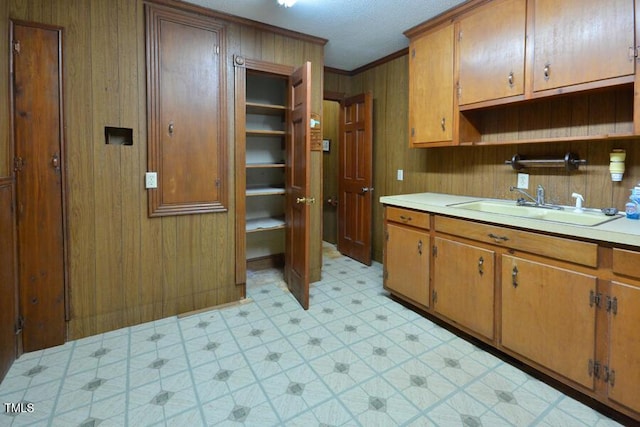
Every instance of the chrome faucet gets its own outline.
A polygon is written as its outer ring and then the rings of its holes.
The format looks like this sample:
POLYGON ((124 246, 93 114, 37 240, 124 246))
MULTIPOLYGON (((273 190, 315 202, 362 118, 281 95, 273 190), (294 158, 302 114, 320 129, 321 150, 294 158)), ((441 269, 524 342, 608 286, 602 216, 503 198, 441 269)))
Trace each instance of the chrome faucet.
POLYGON ((546 208, 550 209, 563 210, 562 206, 551 204, 547 204, 545 201, 545 191, 542 185, 538 185, 535 198, 522 189, 515 187, 510 187, 510 191, 516 191, 523 195, 527 197, 531 202, 527 202, 524 198, 518 198, 516 202, 519 206, 531 205, 532 202, 535 207, 539 207, 546 208))
MULTIPOLYGON (((516 191, 530 199, 533 203, 538 204, 538 200, 529 194, 525 191, 519 188, 511 186, 509 189, 510 192, 516 191)), ((516 201, 518 205, 522 205, 526 204, 524 198, 520 198, 516 201)))

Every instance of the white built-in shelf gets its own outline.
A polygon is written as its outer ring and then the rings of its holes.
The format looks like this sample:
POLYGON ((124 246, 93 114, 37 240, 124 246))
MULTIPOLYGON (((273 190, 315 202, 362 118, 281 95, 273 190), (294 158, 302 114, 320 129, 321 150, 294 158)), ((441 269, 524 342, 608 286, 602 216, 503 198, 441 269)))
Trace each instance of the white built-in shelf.
POLYGON ((257 168, 255 169, 262 168, 284 168, 286 164, 282 163, 251 163, 246 165, 246 169, 250 169, 257 168))
POLYGON ((276 195, 284 195, 286 190, 282 187, 268 186, 257 186, 253 187, 247 188, 246 193, 247 196, 255 196, 276 195))
POLYGON ((252 129, 247 129, 246 134, 250 136, 281 136, 286 134, 286 132, 282 130, 272 130, 252 129))
POLYGON ((266 218, 262 218, 249 220, 246 221, 246 229, 247 233, 256 232, 275 230, 280 229, 284 229, 285 225, 284 217, 270 217, 266 218))
POLYGON ((246 109, 247 113, 252 114, 275 115, 280 116, 285 113, 286 109, 285 105, 279 105, 267 104, 252 102, 246 102, 246 109))

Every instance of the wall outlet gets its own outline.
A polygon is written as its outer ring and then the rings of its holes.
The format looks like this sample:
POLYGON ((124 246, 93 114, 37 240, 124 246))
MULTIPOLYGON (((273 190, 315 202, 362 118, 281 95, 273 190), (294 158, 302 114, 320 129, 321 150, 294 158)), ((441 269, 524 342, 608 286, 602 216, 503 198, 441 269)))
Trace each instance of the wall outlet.
POLYGON ((524 173, 518 173, 517 182, 517 188, 522 189, 528 189, 529 187, 529 175, 524 173))
POLYGON ((157 178, 157 173, 155 172, 148 172, 146 173, 145 174, 145 185, 146 189, 154 189, 158 187, 157 178))
POLYGON ((397 180, 399 181, 403 181, 403 171, 402 169, 398 169, 397 172, 397 180))

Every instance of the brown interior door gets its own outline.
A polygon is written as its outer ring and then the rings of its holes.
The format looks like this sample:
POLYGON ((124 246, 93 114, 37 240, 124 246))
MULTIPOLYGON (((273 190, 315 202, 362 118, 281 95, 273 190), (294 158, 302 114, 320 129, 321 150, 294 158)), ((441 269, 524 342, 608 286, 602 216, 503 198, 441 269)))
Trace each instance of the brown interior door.
POLYGON ((309 243, 310 205, 315 201, 309 193, 310 189, 310 124, 311 66, 310 62, 306 62, 302 67, 294 71, 289 81, 289 131, 287 137, 286 158, 286 222, 285 277, 289 289, 305 310, 309 308, 309 243))
POLYGON ((22 340, 24 351, 28 352, 65 343, 65 331, 64 233, 63 228, 62 178, 63 164, 62 149, 61 66, 61 33, 59 29, 15 23, 12 27, 13 57, 13 103, 17 220, 18 280, 20 303, 20 313, 24 320, 22 340))
POLYGON ((373 95, 369 92, 345 99, 341 102, 340 113, 339 167, 338 190, 339 194, 338 211, 338 249, 341 253, 367 265, 371 265, 372 244, 371 239, 372 220, 373 178, 372 163, 373 159, 372 126, 373 95))
POLYGON ((11 179, 0 179, 0 237, 0 259, 2 263, 0 270, 0 379, 1 382, 17 355, 17 345, 15 332, 17 307, 17 293, 15 271, 15 243, 13 205, 13 184, 11 179))

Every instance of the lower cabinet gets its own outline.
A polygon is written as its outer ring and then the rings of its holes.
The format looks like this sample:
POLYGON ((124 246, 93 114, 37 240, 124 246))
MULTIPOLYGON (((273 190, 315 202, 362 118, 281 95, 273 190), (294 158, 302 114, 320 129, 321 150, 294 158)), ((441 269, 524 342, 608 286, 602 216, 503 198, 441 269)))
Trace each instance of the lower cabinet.
POLYGON ((563 376, 591 390, 594 390, 594 378, 589 372, 589 362, 595 359, 596 314, 596 305, 590 302, 590 296, 596 293, 597 277, 546 264, 508 255, 502 255, 501 316, 501 345, 506 348, 563 376))
POLYGON ((384 262, 384 288, 397 295, 425 307, 429 307, 429 276, 430 254, 430 237, 428 229, 428 215, 411 211, 392 208, 386 212, 384 262))
POLYGON ((591 242, 396 207, 386 206, 385 212, 384 288, 465 332, 475 336, 534 368, 542 370, 558 380, 640 422, 640 264, 640 251, 603 242, 591 242))
POLYGON ((479 334, 493 341, 494 336, 494 299, 495 251, 447 239, 436 237, 434 241, 433 284, 433 310, 451 320, 463 328, 479 334))
POLYGON ((640 413, 640 286, 613 281, 609 293, 604 300, 604 309, 608 310, 609 326, 609 360, 602 370, 601 379, 607 383, 608 398, 613 401, 640 413))

